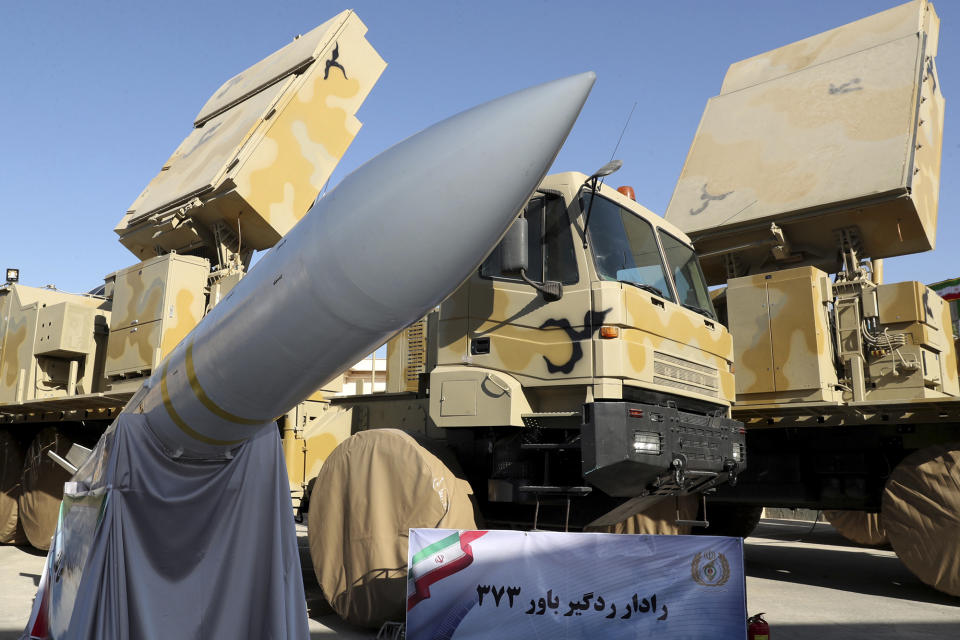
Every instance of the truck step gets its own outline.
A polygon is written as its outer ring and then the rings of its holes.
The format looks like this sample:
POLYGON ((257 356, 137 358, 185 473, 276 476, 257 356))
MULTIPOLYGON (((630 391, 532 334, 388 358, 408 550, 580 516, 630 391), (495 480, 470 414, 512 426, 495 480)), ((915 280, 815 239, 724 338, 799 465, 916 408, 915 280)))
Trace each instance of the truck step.
POLYGON ((521 443, 520 448, 522 450, 564 450, 579 449, 581 448, 581 444, 579 440, 567 443, 521 443))
POLYGON ((586 486, 549 486, 527 485, 523 485, 518 488, 521 493, 528 493, 537 495, 552 496, 585 496, 592 492, 592 487, 586 486))
POLYGON ((521 417, 525 426, 531 428, 570 427, 579 425, 582 421, 582 413, 579 411, 561 411, 559 412, 535 412, 522 414, 521 417))
POLYGON ((690 520, 678 519, 674 522, 679 526, 686 526, 708 528, 709 526, 709 521, 705 520, 690 520))

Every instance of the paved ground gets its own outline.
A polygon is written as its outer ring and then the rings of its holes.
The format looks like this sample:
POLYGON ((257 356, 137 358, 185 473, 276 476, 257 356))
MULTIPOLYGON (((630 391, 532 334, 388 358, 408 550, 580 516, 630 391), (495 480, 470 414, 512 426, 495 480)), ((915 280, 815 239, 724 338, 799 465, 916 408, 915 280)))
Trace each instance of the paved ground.
MULTIPOLYGON (((748 605, 749 613, 766 612, 775 640, 813 639, 818 640, 912 640, 960 638, 960 598, 952 598, 928 588, 911 575, 890 550, 859 548, 848 543, 828 525, 765 519, 753 536, 745 541, 748 605)), ((45 556, 24 548, 0 546, 0 640, 16 640, 25 624, 45 556)), ((341 623, 323 600, 310 566, 304 529, 300 528, 302 555, 312 638, 373 638, 374 634, 341 623)))
POLYGON ((45 554, 28 547, 16 547, 0 545, 0 640, 16 639, 22 631, 28 617, 45 558, 45 554))
POLYGON ((749 613, 768 612, 766 618, 771 625, 771 637, 780 640, 813 638, 817 640, 894 639, 912 640, 960 638, 960 598, 951 597, 929 588, 913 576, 889 549, 863 548, 848 542, 829 525, 764 519, 753 536, 745 540, 745 563, 749 613))

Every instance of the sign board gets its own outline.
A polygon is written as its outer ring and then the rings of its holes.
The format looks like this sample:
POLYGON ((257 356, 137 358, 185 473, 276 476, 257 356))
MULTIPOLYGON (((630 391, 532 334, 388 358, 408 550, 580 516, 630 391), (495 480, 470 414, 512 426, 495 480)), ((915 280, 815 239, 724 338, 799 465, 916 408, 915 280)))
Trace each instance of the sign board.
POLYGON ((462 531, 439 529, 411 529, 409 535, 406 636, 409 640, 543 638, 550 640, 655 637, 660 639, 741 638, 746 636, 745 587, 741 538, 708 536, 676 536, 504 531, 462 531))

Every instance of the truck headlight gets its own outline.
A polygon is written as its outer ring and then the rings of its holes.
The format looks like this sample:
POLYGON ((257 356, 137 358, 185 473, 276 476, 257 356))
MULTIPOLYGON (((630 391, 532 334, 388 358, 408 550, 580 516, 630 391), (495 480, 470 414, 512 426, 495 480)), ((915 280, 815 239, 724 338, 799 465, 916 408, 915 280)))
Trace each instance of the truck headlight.
POLYGON ((740 463, 743 459, 743 444, 733 444, 732 452, 732 456, 734 461, 740 463))
POLYGON ((658 455, 662 453, 662 440, 661 436, 658 432, 638 431, 634 431, 633 448, 634 452, 643 454, 658 455))

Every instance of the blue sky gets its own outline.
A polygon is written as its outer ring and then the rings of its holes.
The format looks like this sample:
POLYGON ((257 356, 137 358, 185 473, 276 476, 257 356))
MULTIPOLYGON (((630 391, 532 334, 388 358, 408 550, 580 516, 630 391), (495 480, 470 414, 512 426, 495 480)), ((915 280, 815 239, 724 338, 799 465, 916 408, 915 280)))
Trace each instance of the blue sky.
MULTIPOLYGON (((720 2, 565 1, 329 2, 178 1, 152 2, 88 0, 80 2, 5 2, 0 10, 0 113, 5 124, 0 165, 0 267, 20 267, 22 283, 80 292, 98 286, 106 274, 137 262, 112 232, 123 213, 188 132, 199 108, 222 82, 345 8, 354 8, 369 28, 367 36, 389 65, 358 115, 365 125, 332 178, 332 184, 388 146, 446 116, 517 89, 585 70, 597 72, 597 84, 553 169, 590 172, 608 160, 634 101, 638 103, 617 155, 625 164, 613 183, 634 185, 639 201, 657 213, 664 212, 707 99, 717 93, 728 64, 896 5, 890 1, 720 2)), ((942 22, 938 67, 947 103, 937 252, 886 260, 886 281, 914 279, 930 282, 960 275, 960 262, 954 259, 960 227, 955 215, 960 196, 958 173, 960 138, 952 87, 960 87, 960 53, 954 34, 960 32, 960 3, 942 2, 936 6, 942 22)))

